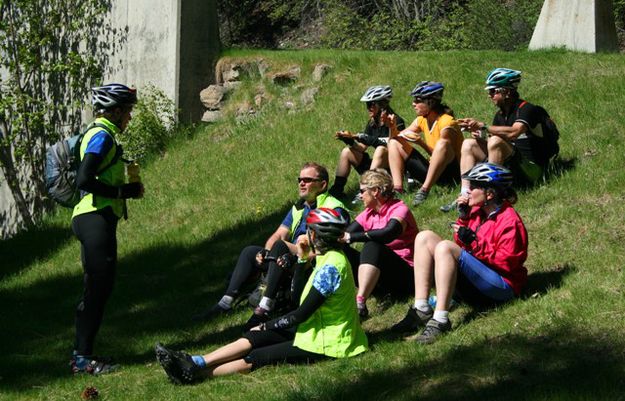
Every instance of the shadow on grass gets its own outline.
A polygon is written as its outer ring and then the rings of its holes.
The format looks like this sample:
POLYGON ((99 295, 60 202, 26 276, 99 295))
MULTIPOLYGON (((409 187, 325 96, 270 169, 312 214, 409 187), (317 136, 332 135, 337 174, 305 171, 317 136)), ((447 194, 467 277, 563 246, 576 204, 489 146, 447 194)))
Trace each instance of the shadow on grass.
POLYGON ((18 273, 35 261, 39 259, 44 259, 51 255, 73 237, 72 229, 68 226, 54 225, 34 228, 27 231, 23 231, 8 239, 0 241, 0 253, 1 257, 0 280, 18 273))
MULTIPOLYGON (((121 362, 144 362, 154 358, 152 348, 132 355, 127 352, 128 344, 136 343, 137 339, 163 334, 163 336, 210 331, 211 322, 200 324, 191 321, 191 316, 198 310, 206 307, 217 301, 225 289, 226 278, 234 266, 241 250, 249 244, 262 244, 281 222, 289 207, 284 207, 261 220, 246 222, 189 247, 166 243, 143 249, 139 252, 120 256, 115 287, 106 309, 104 321, 95 346, 97 354, 112 355, 121 362)), ((70 276, 56 276, 50 279, 40 280, 27 287, 0 291, 0 327, 11 329, 0 332, 0 388, 26 388, 69 375, 68 362, 73 343, 73 319, 75 307, 82 291, 82 276, 78 274, 70 276)), ((67 228, 54 227, 42 231, 26 233, 2 245, 3 255, 7 254, 14 258, 8 266, 14 274, 36 259, 50 254, 73 234, 67 228)), ((234 338, 240 334, 240 323, 203 337, 202 343, 222 341, 234 338)), ((180 346, 197 345, 197 337, 180 346)))
MULTIPOLYGON (((621 399, 625 389, 624 370, 625 356, 619 352, 613 352, 612 344, 603 338, 565 330, 547 331, 539 337, 530 338, 518 335, 509 335, 491 338, 485 338, 470 345, 450 347, 446 344, 435 344, 428 347, 445 347, 443 352, 429 353, 424 359, 422 353, 412 361, 406 361, 405 366, 395 369, 376 369, 371 373, 364 373, 339 386, 318 386, 315 390, 316 398, 326 400, 367 399, 434 400, 524 400, 547 399, 554 400, 621 399)), ((301 400, 301 394, 292 390, 284 399, 301 400)))
POLYGON ((549 270, 531 273, 528 277, 528 281, 521 297, 525 299, 533 296, 546 294, 549 290, 560 287, 565 277, 570 273, 575 270, 574 266, 567 264, 557 265, 549 270))

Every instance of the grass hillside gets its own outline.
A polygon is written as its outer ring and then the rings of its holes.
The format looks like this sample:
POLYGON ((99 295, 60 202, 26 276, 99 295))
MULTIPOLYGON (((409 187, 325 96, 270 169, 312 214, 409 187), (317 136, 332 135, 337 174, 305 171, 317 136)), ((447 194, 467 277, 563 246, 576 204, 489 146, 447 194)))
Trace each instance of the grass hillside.
MULTIPOLYGON (((408 400, 618 400, 625 394, 625 251, 625 189, 623 123, 625 119, 625 58, 621 55, 591 55, 562 52, 374 52, 313 51, 241 52, 226 53, 227 57, 251 60, 263 58, 272 73, 299 64, 302 78, 288 86, 276 86, 256 73, 248 74, 227 102, 231 111, 263 91, 266 100, 253 117, 238 121, 232 116, 215 125, 199 127, 191 138, 173 142, 164 157, 150 161, 142 173, 146 189, 145 199, 129 201, 129 220, 120 224, 118 277, 95 348, 98 354, 115 356, 124 368, 105 377, 71 376, 67 365, 73 342, 73 311, 81 290, 82 272, 79 259, 79 244, 70 231, 70 211, 60 210, 39 228, 0 243, 0 400, 78 400, 86 385, 97 386, 103 400, 295 400, 306 399, 339 400, 391 399, 408 400), (192 313, 215 302, 223 292, 225 279, 245 244, 263 244, 296 198, 296 176, 303 161, 316 160, 334 170, 341 144, 332 138, 337 129, 362 130, 367 116, 359 97, 369 84, 391 84, 395 91, 392 107, 409 122, 414 118, 408 93, 418 80, 438 80, 446 84, 445 99, 459 117, 473 116, 490 122, 495 110, 482 88, 487 71, 497 66, 523 70, 520 92, 527 100, 545 106, 559 125, 564 168, 546 184, 521 192, 517 209, 525 221, 530 236, 528 289, 522 299, 495 310, 476 312, 462 305, 451 313, 454 330, 432 346, 422 346, 390 336, 386 329, 403 317, 409 301, 372 300, 372 318, 364 323, 372 351, 354 359, 324 362, 311 366, 282 366, 181 387, 170 384, 154 358, 153 347, 157 341, 196 353, 208 351, 235 339, 251 310, 241 307, 235 315, 199 325, 189 320, 192 313), (312 82, 311 73, 318 62, 333 66, 320 83, 312 82), (310 87, 319 87, 315 103, 303 107, 298 96, 310 87), (295 108, 286 109, 286 101, 295 102, 295 108)), ((454 217, 438 212, 438 206, 456 196, 457 188, 436 188, 425 205, 413 210, 420 229, 431 229, 451 237, 447 223, 454 217)), ((355 190, 357 177, 352 175, 349 188, 355 190)))

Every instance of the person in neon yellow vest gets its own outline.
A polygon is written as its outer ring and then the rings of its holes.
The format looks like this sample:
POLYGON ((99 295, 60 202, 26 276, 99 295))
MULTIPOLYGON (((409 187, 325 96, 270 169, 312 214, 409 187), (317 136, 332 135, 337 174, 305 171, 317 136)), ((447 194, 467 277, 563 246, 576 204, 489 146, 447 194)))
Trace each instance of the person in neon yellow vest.
POLYGON ((125 130, 130 120, 133 107, 137 100, 136 90, 120 84, 109 84, 104 86, 92 88, 92 101, 96 118, 84 135, 80 148, 81 163, 76 178, 77 187, 81 190, 82 198, 74 208, 72 218, 72 229, 81 244, 81 255, 84 274, 84 289, 82 298, 77 306, 75 318, 75 345, 70 365, 72 373, 87 373, 97 375, 111 372, 116 366, 107 358, 98 358, 93 356, 94 341, 102 321, 105 305, 112 291, 115 278, 117 255, 117 242, 116 233, 118 220, 126 214, 126 198, 142 198, 144 190, 141 182, 126 183, 125 170, 121 146, 117 143, 116 135, 125 130))
POLYGON ((267 287, 254 313, 244 327, 248 329, 264 321, 268 320, 269 312, 276 307, 275 302, 277 292, 285 272, 285 267, 292 263, 296 250, 295 242, 299 236, 306 233, 306 217, 311 210, 317 207, 328 207, 337 210, 347 217, 348 214, 343 204, 338 200, 327 193, 328 182, 329 178, 327 169, 323 166, 313 162, 308 162, 303 165, 297 178, 299 199, 291 209, 275 232, 268 238, 264 246, 248 246, 242 250, 225 293, 217 303, 204 312, 194 316, 195 320, 207 320, 219 314, 230 312, 235 299, 240 295, 240 291, 244 284, 255 277, 262 271, 267 271, 267 287))
POLYGON ((368 350, 368 340, 360 324, 355 301, 355 285, 351 267, 339 241, 347 225, 347 220, 334 209, 320 208, 310 212, 306 220, 308 234, 298 237, 296 244, 298 261, 294 268, 293 295, 301 300, 297 309, 282 316, 254 327, 241 338, 206 355, 190 355, 184 352, 171 350, 158 343, 155 349, 157 359, 172 382, 179 384, 186 384, 209 377, 248 372, 263 366, 281 363, 310 363, 322 359, 352 357, 368 350), (306 280, 306 270, 311 269, 310 256, 311 250, 316 256, 316 265, 306 280))

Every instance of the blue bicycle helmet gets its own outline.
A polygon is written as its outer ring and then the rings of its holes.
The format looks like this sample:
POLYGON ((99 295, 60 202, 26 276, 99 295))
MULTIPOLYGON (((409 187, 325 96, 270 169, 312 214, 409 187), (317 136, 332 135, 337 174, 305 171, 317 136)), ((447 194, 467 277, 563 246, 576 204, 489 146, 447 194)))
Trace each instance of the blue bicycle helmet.
POLYGON ((516 89, 521 80, 521 71, 514 70, 505 68, 496 68, 487 75, 486 81, 486 85, 485 90, 488 90, 498 88, 512 88, 516 89))
POLYGON ((513 181, 513 175, 510 170, 501 166, 491 163, 485 162, 487 163, 478 163, 468 172, 462 175, 462 179, 477 183, 483 186, 497 186, 504 187, 511 186, 513 181))
POLYGON ((103 86, 92 88, 92 103, 95 110, 110 109, 116 107, 135 104, 137 101, 137 90, 121 84, 113 83, 103 86))
POLYGON ((444 87, 442 83, 431 81, 421 81, 414 87, 410 94, 410 96, 424 99, 429 98, 441 100, 443 95, 444 87))

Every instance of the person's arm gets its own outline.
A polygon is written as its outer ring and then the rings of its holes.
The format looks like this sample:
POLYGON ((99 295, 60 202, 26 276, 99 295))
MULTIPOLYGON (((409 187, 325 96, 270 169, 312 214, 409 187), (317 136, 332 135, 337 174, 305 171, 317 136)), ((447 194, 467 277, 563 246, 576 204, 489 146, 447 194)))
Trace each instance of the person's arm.
POLYGON ((277 229, 267 240, 265 244, 265 249, 271 249, 275 242, 279 240, 282 240, 287 243, 289 242, 290 228, 286 226, 281 224, 277 229))
POLYGON ((323 303, 326 299, 337 291, 341 283, 341 278, 338 269, 333 265, 324 265, 315 272, 310 290, 306 297, 297 309, 279 318, 273 320, 266 323, 265 329, 283 329, 292 327, 307 320, 323 303))
POLYGON ((513 141, 528 130, 527 125, 520 121, 515 122, 512 126, 493 125, 489 125, 473 118, 464 118, 458 120, 459 126, 469 130, 474 138, 479 138, 483 133, 487 136, 498 136, 508 141, 513 141))
POLYGON ((260 329, 264 330, 287 329, 295 326, 307 320, 315 311, 321 307, 326 298, 314 287, 312 287, 304 300, 298 308, 278 318, 269 321, 260 325, 260 329))
POLYGON ((498 136, 507 141, 513 141, 528 130, 526 123, 516 121, 512 126, 498 126, 490 125, 492 126, 484 125, 480 129, 484 129, 488 136, 498 136))
POLYGON ((138 182, 125 184, 118 186, 109 185, 97 179, 97 171, 102 162, 103 158, 99 154, 93 153, 86 153, 80 165, 76 178, 76 186, 81 190, 99 196, 110 198, 136 198, 142 195, 143 189, 142 184, 138 182))
POLYGON ((408 141, 417 145, 427 150, 427 147, 422 137, 421 133, 422 131, 418 123, 418 118, 411 123, 409 127, 401 131, 398 135, 399 138, 403 138, 408 141))
POLYGON ((404 231, 406 224, 404 221, 396 217, 392 217, 384 228, 367 231, 346 232, 345 238, 347 243, 372 241, 383 244, 387 244, 398 238, 404 231))

